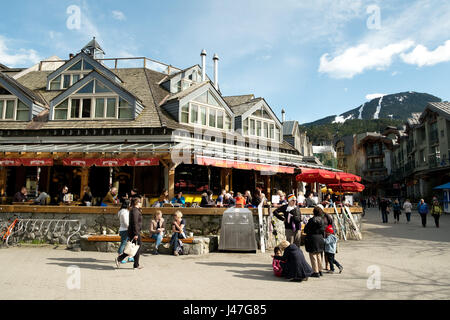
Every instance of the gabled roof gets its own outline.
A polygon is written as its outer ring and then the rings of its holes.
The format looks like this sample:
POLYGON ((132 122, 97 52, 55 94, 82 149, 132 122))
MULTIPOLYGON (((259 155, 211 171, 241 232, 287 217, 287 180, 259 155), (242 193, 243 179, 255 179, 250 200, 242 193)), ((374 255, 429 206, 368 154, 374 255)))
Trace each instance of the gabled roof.
POLYGON ((84 51, 86 49, 93 48, 100 51, 104 54, 106 53, 104 51, 95 39, 95 37, 93 37, 93 39, 86 44, 82 49, 81 51, 84 51))
POLYGON ((108 77, 115 81, 117 78, 119 82, 123 82, 123 80, 118 77, 115 73, 98 61, 87 54, 83 52, 80 52, 71 59, 66 61, 67 62, 48 75, 48 80, 51 80, 64 71, 79 61, 79 60, 84 59, 91 64, 94 68, 98 70, 104 74, 108 77))
POLYGON ((193 92, 209 83, 209 81, 203 81, 205 82, 200 82, 195 84, 184 90, 171 95, 167 100, 168 101, 176 100, 180 100, 188 95, 193 92))
POLYGON ((247 104, 252 104, 243 114, 242 112, 242 116, 244 119, 250 115, 255 111, 257 107, 261 106, 265 106, 269 112, 269 113, 274 121, 281 127, 282 127, 282 125, 278 118, 264 98, 257 98, 252 100, 247 104), (256 100, 256 103, 252 103, 255 102, 256 100))
POLYGON ((286 135, 290 136, 294 136, 294 132, 296 127, 298 126, 298 122, 296 120, 292 120, 290 121, 286 121, 282 123, 283 125, 283 136, 287 136, 286 135))
POLYGON ((422 121, 426 114, 426 111, 429 110, 436 112, 440 115, 446 119, 450 119, 450 103, 448 102, 430 102, 422 113, 418 121, 422 121))
POLYGON ((230 107, 235 115, 236 117, 245 113, 258 103, 264 99, 260 98, 256 98, 254 99, 248 101, 248 102, 238 105, 232 106, 230 107))
POLYGON ((223 98, 230 107, 231 107, 243 104, 248 102, 253 99, 254 99, 254 95, 252 94, 248 94, 246 95, 228 96, 223 97, 223 98))
POLYGON ((0 72, 0 79, 4 80, 5 82, 17 90, 21 92, 26 96, 32 101, 42 106, 47 106, 47 103, 43 97, 37 93, 36 93, 20 83, 18 81, 7 75, 2 72, 0 72))

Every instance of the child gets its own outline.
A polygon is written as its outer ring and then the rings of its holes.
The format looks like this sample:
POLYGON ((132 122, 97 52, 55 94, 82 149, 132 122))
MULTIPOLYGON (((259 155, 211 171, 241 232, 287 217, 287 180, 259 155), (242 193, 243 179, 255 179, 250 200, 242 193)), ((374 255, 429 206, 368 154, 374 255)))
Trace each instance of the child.
MULTIPOLYGON (((282 261, 277 259, 273 259, 272 265, 275 276, 280 277, 282 276, 282 261)), ((277 245, 274 249, 274 255, 272 255, 272 257, 277 256, 282 256, 282 252, 280 248, 277 245)))
POLYGON ((331 225, 328 225, 325 231, 326 237, 324 240, 325 244, 325 254, 327 258, 330 265, 330 269, 329 273, 334 273, 334 265, 336 265, 339 269, 339 273, 341 273, 343 269, 342 265, 340 265, 338 261, 335 260, 336 249, 336 245, 338 240, 336 236, 334 235, 334 231, 331 225))

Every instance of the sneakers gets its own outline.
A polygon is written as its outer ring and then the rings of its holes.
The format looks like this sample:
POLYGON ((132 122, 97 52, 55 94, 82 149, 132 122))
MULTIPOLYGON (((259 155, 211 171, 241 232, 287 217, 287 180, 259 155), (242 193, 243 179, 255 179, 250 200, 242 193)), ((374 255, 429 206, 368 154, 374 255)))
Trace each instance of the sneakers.
POLYGON ((334 270, 329 270, 328 273, 330 274, 334 274, 334 270))
POLYGON ((159 255, 158 251, 156 250, 158 249, 155 249, 152 254, 155 255, 159 255))
POLYGON ((310 277, 320 278, 320 274, 318 273, 313 273, 313 275, 312 273, 310 277))
POLYGON ((174 256, 179 256, 179 254, 176 250, 174 253, 174 256))
POLYGON ((113 260, 115 260, 116 268, 120 268, 120 265, 117 257, 113 260))
POLYGON ((133 257, 129 257, 128 260, 128 262, 134 262, 134 258, 133 257))
POLYGON ((322 276, 323 276, 323 275, 322 271, 319 271, 319 275, 322 276))
POLYGON ((128 262, 127 259, 125 259, 121 261, 121 264, 124 264, 128 262))
POLYGON ((343 268, 341 265, 339 268, 339 273, 342 273, 343 269, 343 268))
POLYGON ((133 270, 139 269, 138 270, 145 268, 143 266, 139 266, 137 267, 133 267, 133 270))

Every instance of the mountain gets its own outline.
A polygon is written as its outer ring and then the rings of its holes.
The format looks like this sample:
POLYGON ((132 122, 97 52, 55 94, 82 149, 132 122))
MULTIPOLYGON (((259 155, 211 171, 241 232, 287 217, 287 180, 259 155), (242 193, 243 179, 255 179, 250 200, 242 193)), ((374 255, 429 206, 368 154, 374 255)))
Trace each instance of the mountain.
POLYGON ((338 123, 343 123, 349 120, 356 119, 364 120, 379 119, 388 119, 405 121, 415 112, 422 112, 425 108, 428 102, 438 102, 442 101, 441 99, 432 95, 425 93, 421 93, 409 91, 394 94, 390 94, 375 98, 369 101, 364 103, 357 107, 341 114, 330 116, 308 123, 302 124, 302 126, 308 127, 327 124, 338 123))

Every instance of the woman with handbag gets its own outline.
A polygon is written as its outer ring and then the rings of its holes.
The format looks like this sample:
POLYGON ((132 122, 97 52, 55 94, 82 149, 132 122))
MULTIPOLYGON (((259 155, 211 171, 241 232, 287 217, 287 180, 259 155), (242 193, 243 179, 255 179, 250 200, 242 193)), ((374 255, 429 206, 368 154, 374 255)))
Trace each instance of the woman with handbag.
POLYGON ((131 208, 129 217, 128 236, 129 240, 124 250, 124 253, 115 259, 116 267, 119 268, 120 264, 118 263, 128 256, 134 256, 134 262, 133 269, 142 269, 143 267, 139 265, 139 261, 140 253, 142 246, 141 234, 142 224, 142 217, 141 206, 142 208, 141 198, 131 198, 131 208), (135 242, 135 246, 131 245, 135 242), (129 254, 133 252, 135 254, 129 254), (132 251, 136 251, 135 253, 132 251))

